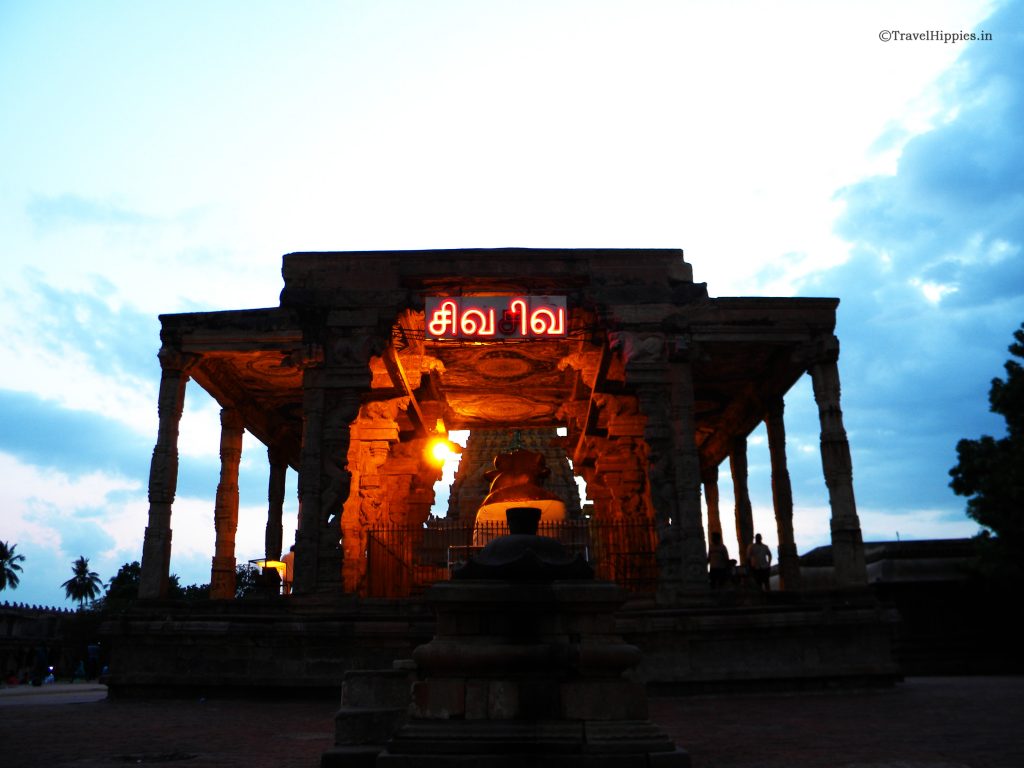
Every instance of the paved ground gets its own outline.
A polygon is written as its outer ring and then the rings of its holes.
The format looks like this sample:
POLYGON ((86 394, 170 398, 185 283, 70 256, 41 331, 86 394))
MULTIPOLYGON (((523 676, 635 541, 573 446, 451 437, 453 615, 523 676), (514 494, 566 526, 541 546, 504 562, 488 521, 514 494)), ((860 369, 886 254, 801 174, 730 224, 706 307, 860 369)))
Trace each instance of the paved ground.
MULTIPOLYGON (((914 678, 892 689, 876 691, 670 697, 651 699, 651 715, 690 753, 697 768, 1024 768, 1024 678, 914 678)), ((161 763, 186 768, 315 768, 333 736, 333 701, 146 700, 130 701, 105 700, 102 687, 81 685, 0 690, 0 764, 5 768, 44 766, 90 768, 161 763)))

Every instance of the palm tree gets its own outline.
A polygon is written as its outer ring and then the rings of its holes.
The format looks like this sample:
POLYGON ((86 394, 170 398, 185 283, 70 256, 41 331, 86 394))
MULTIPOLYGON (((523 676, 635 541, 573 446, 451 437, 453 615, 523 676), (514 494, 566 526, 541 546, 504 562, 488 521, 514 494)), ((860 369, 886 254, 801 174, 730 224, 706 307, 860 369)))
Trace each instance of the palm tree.
POLYGON ((74 563, 72 568, 74 576, 62 584, 65 590, 67 598, 77 600, 81 609, 85 601, 95 599, 101 592, 102 581, 97 573, 89 571, 89 560, 81 555, 74 563))
POLYGON ((25 556, 15 553, 16 545, 9 545, 4 541, 0 541, 0 592, 8 587, 12 589, 17 588, 20 580, 18 574, 22 569, 19 563, 25 561, 25 556))

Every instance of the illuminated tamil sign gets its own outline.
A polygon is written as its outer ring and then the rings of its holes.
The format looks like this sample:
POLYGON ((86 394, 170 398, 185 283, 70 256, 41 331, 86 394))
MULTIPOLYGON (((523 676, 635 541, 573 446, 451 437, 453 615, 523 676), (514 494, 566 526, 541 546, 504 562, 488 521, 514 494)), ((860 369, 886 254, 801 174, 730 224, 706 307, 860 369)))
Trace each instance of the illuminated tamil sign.
POLYGON ((490 296, 486 297, 426 297, 426 337, 430 339, 462 339, 483 340, 539 338, 560 338, 566 336, 566 296, 490 296))

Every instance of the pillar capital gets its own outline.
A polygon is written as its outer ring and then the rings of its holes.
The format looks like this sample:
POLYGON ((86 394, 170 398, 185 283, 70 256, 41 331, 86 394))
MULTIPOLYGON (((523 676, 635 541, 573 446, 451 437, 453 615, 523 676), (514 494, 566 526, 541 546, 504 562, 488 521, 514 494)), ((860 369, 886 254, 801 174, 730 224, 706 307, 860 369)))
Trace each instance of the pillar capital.
POLYGON ((158 358, 163 372, 177 372, 183 375, 188 375, 198 361, 198 356, 190 353, 186 353, 174 348, 163 345, 158 353, 158 358))
POLYGON ((819 364, 828 363, 835 363, 839 360, 840 348, 839 339, 834 335, 816 337, 798 348, 794 353, 795 359, 807 369, 819 364))

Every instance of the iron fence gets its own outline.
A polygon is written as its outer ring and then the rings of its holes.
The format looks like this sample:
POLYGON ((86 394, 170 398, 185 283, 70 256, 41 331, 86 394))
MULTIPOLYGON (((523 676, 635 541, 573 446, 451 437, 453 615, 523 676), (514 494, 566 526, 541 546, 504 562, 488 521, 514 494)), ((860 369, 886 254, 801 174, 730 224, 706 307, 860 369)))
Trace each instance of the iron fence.
MULTIPOLYGON (((416 594, 435 582, 449 579, 453 570, 494 538, 508 533, 507 527, 500 523, 475 526, 441 520, 422 526, 381 526, 368 529, 364 580, 360 591, 367 596, 399 598, 416 594)), ((597 522, 590 519, 541 524, 537 533, 559 540, 572 554, 580 554, 594 568, 597 578, 613 581, 634 592, 654 591, 657 577, 655 556, 656 536, 652 526, 644 523, 597 522)))

